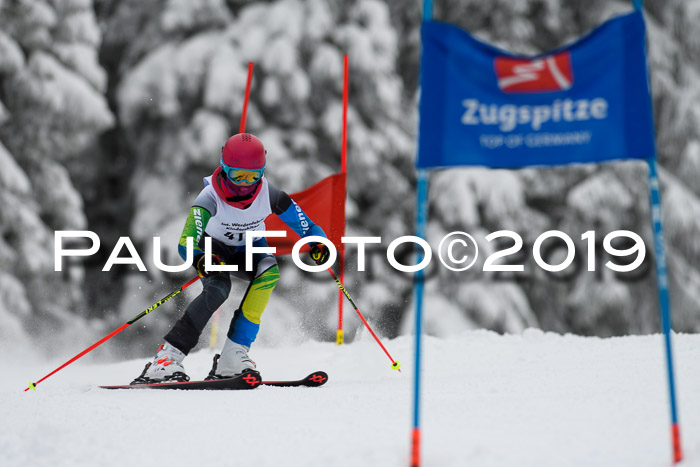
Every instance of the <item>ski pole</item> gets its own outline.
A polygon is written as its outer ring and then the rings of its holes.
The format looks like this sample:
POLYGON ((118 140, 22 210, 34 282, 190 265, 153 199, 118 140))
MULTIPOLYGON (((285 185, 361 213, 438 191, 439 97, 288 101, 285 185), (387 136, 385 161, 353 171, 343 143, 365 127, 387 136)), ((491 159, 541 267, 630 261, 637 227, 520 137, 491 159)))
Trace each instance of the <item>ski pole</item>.
POLYGON ((191 285, 199 279, 198 275, 168 295, 133 318, 100 340, 78 354, 65 363, 48 374, 35 382, 30 382, 28 386, 24 391, 28 391, 29 389, 36 390, 36 386, 40 383, 65 367, 77 360, 97 347, 121 332, 135 322, 175 296, 191 285))
POLYGON ((328 271, 335 281, 339 288, 354 308, 363 323, 368 330, 384 352, 392 362, 391 368, 400 372, 400 363, 392 358, 388 351, 374 332, 359 310, 357 306, 347 291, 330 267, 328 271))

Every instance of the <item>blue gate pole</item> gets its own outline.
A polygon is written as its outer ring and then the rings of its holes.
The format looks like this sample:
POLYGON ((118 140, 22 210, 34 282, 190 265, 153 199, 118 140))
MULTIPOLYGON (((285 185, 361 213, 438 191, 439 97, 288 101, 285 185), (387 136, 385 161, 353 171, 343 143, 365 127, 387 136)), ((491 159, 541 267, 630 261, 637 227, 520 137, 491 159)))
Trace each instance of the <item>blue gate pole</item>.
POLYGON ((673 456, 674 464, 682 461, 682 452, 680 436, 680 429, 678 421, 671 337, 672 326, 671 322, 666 261, 664 242, 659 182, 655 157, 647 160, 649 168, 649 180, 652 224, 653 228, 659 301, 662 328, 664 336, 670 401, 671 420, 672 424, 671 429, 673 456))
MULTIPOLYGON (((415 272, 414 279, 415 311, 415 339, 414 350, 415 354, 414 371, 414 409, 413 426, 411 440, 411 467, 419 467, 421 458, 420 405, 421 395, 420 390, 421 370, 422 314, 424 287, 424 273, 422 269, 415 272)), ((428 209, 428 183, 429 175, 427 170, 418 170, 417 183, 416 230, 416 236, 425 240, 428 209)), ((433 17, 433 0, 423 0, 423 21, 431 21, 433 17)), ((423 248, 417 248, 416 264, 420 264, 424 258, 423 248)), ((421 135, 419 131, 418 140, 421 135)))
MULTIPOLYGON (((663 224, 660 191, 656 158, 656 153, 647 161, 649 169, 649 182, 651 213, 654 241, 659 305, 665 348, 671 418, 671 433, 673 457, 674 464, 680 462, 683 458, 679 424, 678 420, 671 334, 672 328, 668 287, 668 280, 663 231, 663 224)), ((643 7, 643 0, 632 0, 635 9, 640 11, 643 7)))
MULTIPOLYGON (((412 435, 411 467, 419 467, 420 463, 420 383, 421 361, 422 321, 422 311, 424 287, 424 269, 415 272, 414 279, 415 305, 415 335, 414 392, 414 415, 412 435)), ((417 192, 416 237, 425 238, 426 231, 428 204, 428 173, 425 169, 418 171, 417 192)), ((423 248, 417 248, 416 264, 420 264, 424 258, 423 248)))

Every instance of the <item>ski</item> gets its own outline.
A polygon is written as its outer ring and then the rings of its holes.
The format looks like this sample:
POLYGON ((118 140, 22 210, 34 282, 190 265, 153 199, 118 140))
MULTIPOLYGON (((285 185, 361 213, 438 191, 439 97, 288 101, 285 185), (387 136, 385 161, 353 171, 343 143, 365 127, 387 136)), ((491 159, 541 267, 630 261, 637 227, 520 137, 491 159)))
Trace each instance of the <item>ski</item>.
POLYGON ((300 380, 278 381, 262 381, 261 385, 283 387, 298 387, 302 386, 309 387, 319 387, 326 383, 328 379, 327 373, 321 371, 317 371, 300 380))
POLYGON ((168 382, 144 384, 117 385, 109 386, 98 386, 104 389, 170 389, 193 390, 238 390, 253 389, 257 387, 261 384, 261 378, 259 373, 251 371, 235 377, 197 381, 177 382, 168 382))
POLYGON ((156 383, 102 386, 98 386, 103 389, 170 389, 193 390, 233 390, 254 389, 260 385, 282 387, 318 387, 324 385, 328 379, 327 373, 321 371, 317 371, 300 380, 261 381, 259 372, 249 372, 235 377, 229 378, 214 379, 197 381, 156 383))

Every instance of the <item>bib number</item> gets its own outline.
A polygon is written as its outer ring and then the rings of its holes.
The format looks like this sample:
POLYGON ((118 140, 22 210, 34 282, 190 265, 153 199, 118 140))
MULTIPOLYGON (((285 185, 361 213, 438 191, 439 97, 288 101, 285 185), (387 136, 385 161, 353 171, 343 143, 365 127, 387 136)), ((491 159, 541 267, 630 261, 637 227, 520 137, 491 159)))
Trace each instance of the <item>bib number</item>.
POLYGON ((226 237, 230 240, 235 241, 236 236, 239 237, 237 241, 242 242, 244 238, 244 233, 242 232, 237 233, 233 232, 227 232, 223 235, 226 237))

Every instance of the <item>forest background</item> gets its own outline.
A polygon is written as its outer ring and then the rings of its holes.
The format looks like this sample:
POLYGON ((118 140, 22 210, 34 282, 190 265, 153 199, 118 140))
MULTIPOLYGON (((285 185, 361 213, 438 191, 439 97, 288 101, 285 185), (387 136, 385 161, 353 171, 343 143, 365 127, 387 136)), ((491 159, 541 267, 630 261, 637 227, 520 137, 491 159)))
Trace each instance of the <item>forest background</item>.
MULTIPOLYGON (((239 129, 248 62, 256 62, 246 130, 260 137, 268 149, 267 179, 291 194, 339 171, 342 122, 343 55, 349 55, 348 166, 347 235, 380 236, 385 240, 370 256, 367 272, 358 272, 351 249, 345 285, 379 333, 389 337, 411 332, 412 276, 394 271, 383 255, 389 240, 414 233, 416 143, 421 2, 382 0, 0 0, 0 348, 55 350, 67 345, 85 346, 126 321, 189 279, 193 272, 166 275, 152 266, 152 238, 162 236, 164 260, 170 265, 180 261, 175 248, 190 205, 217 164, 222 143, 239 129), (54 231, 91 230, 100 235, 100 253, 83 260, 67 261, 62 272, 54 271, 54 231), (130 236, 148 267, 148 273, 126 265, 101 271, 119 237, 130 236)), ((467 273, 431 267, 426 284, 426 332, 441 337, 478 327, 514 334, 530 327, 561 333, 608 336, 659 332, 659 324, 645 163, 627 162, 511 171, 470 168, 431 173, 428 239, 435 244, 447 233, 459 229, 480 238, 481 263, 467 273), (631 230, 643 236, 650 254, 636 274, 619 274, 601 266, 608 258, 601 254, 596 273, 574 268, 554 275, 535 267, 530 248, 540 234, 553 228, 567 233, 577 242, 579 260, 586 252, 580 235, 594 229, 600 242, 609 231, 631 230), (523 273, 505 275, 480 272, 485 255, 501 247, 482 240, 487 233, 504 229, 517 231, 525 240, 523 273)), ((645 5, 649 60, 675 330, 685 332, 700 331, 700 89, 700 0, 646 0, 645 5)), ((630 1, 500 0, 435 0, 435 19, 459 25, 485 41, 517 54, 534 55, 570 43, 610 18, 633 9, 630 1)), ((282 279, 263 318, 260 341, 267 344, 314 339, 335 340, 337 288, 328 277, 301 272, 288 258, 280 258, 282 279)), ((147 318, 106 351, 125 356, 149 354, 199 289, 197 285, 147 318)), ((223 311, 223 329, 245 288, 240 283, 223 311)), ((361 326, 346 305, 346 337, 351 341, 361 326)), ((565 252, 552 250, 552 263, 565 252)))

